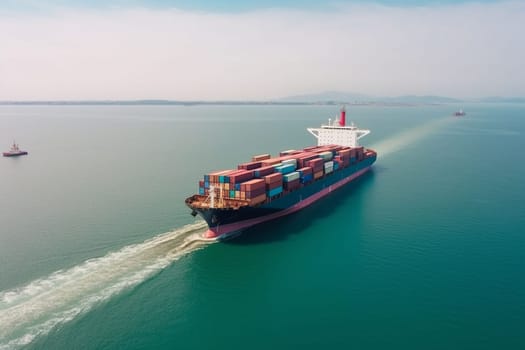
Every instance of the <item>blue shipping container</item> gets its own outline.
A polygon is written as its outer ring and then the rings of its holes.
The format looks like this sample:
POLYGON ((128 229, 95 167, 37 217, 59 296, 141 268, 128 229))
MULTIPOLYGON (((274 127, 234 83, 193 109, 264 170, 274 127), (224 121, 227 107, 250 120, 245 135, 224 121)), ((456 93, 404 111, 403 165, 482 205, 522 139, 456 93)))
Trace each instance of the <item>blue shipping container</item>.
POLYGON ((300 182, 304 184, 305 183, 307 183, 313 180, 313 174, 307 174, 302 177, 301 178, 300 182))
POLYGON ((283 189, 282 186, 280 186, 276 188, 268 191, 267 195, 269 196, 267 197, 271 197, 281 193, 283 189))
POLYGON ((199 195, 204 195, 205 193, 205 192, 204 188, 200 187, 199 188, 199 195))
POLYGON ((277 172, 279 172, 283 174, 287 174, 296 170, 295 169, 296 167, 292 164, 288 164, 290 165, 284 165, 275 168, 277 172))

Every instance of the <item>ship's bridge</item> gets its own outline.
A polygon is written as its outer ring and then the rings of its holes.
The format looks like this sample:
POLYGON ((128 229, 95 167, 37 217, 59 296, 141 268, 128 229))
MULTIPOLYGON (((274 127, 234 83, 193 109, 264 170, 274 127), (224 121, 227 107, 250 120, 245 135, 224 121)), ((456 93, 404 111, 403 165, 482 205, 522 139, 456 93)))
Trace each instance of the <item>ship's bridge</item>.
POLYGON ((345 111, 343 107, 341 111, 341 118, 339 119, 336 117, 333 122, 330 118, 327 125, 323 125, 319 128, 306 128, 313 136, 317 138, 319 146, 326 145, 338 145, 352 147, 358 147, 359 145, 358 140, 370 133, 370 130, 359 129, 352 123, 348 126, 345 125, 345 111))

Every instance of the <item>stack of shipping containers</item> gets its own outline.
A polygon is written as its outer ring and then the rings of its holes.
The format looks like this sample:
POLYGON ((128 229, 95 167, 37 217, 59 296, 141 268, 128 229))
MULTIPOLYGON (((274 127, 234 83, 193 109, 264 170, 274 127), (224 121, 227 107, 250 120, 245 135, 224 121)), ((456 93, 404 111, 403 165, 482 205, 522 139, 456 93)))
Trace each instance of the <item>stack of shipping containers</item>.
POLYGON ((314 181, 364 159, 365 157, 372 156, 373 152, 365 152, 363 147, 352 148, 333 145, 307 147, 301 151, 291 150, 280 152, 279 157, 273 158, 268 154, 253 156, 251 162, 240 164, 236 170, 223 170, 204 175, 204 179, 199 182, 199 195, 207 197, 210 193, 210 188, 213 187, 216 195, 223 200, 239 200, 247 202, 251 205, 255 205, 269 201, 279 196, 284 192, 293 191, 314 181))

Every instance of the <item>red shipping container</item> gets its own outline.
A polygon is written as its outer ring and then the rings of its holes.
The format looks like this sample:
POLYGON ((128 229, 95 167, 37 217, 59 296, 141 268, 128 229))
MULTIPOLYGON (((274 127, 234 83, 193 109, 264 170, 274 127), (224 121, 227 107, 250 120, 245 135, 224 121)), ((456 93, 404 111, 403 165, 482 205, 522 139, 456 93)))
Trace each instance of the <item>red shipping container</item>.
POLYGON ((281 182, 273 182, 275 183, 266 184, 266 190, 271 190, 282 186, 283 183, 281 182))
POLYGON ((263 154, 261 155, 257 155, 252 157, 252 162, 260 161, 272 158, 270 154, 263 154))
POLYGON ((266 191, 265 185, 264 187, 254 190, 244 192, 245 194, 246 199, 248 199, 253 198, 265 193, 266 191))
POLYGON ((318 154, 314 153, 310 153, 303 156, 298 159, 298 166, 300 167, 302 167, 306 166, 306 162, 310 160, 315 159, 319 157, 318 154))
POLYGON ((259 177, 263 177, 267 175, 271 174, 275 172, 275 168, 272 166, 268 166, 264 167, 258 168, 254 170, 254 175, 258 176, 259 177))
POLYGON ((313 169, 310 167, 304 167, 297 170, 297 171, 304 175, 313 174, 313 169))
POLYGON ((313 172, 318 171, 323 168, 324 160, 320 158, 316 158, 306 162, 306 166, 313 168, 313 172))
POLYGON ((262 163, 262 166, 268 166, 280 163, 282 161, 278 158, 269 158, 271 159, 264 160, 260 163, 262 163))
POLYGON ((364 157, 364 148, 361 146, 356 148, 356 156, 359 161, 363 159, 364 157))
POLYGON ((280 173, 273 173, 275 174, 268 175, 264 177, 265 183, 267 183, 268 184, 277 182, 278 183, 282 182, 282 174, 280 173))
POLYGON ((255 179, 242 183, 241 182, 241 187, 240 187, 242 191, 252 191, 258 189, 264 189, 265 187, 265 181, 262 179, 255 179))
POLYGON ((229 175, 230 180, 230 184, 234 184, 243 182, 249 180, 253 178, 253 171, 249 170, 239 170, 239 171, 229 175))
POLYGON ((243 163, 238 165, 238 169, 251 170, 258 168, 261 166, 261 162, 259 161, 257 162, 253 162, 243 163))

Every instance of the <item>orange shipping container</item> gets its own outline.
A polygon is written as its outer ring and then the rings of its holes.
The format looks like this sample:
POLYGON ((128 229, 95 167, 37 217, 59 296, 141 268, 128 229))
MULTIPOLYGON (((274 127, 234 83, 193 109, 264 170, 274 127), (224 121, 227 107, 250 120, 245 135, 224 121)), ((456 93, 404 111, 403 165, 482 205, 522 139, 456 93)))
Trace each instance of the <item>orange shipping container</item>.
POLYGON ((304 175, 312 174, 313 173, 313 169, 310 167, 304 167, 297 170, 297 171, 304 175))
POLYGON ((269 184, 277 182, 282 182, 282 174, 280 173, 273 173, 275 174, 268 175, 264 177, 266 185, 267 184, 269 184))
POLYGON ((279 158, 269 158, 271 159, 263 160, 262 162, 262 166, 267 166, 277 164, 281 162, 281 159, 279 158))
POLYGON ((265 201, 266 199, 266 194, 261 194, 261 195, 251 199, 249 203, 251 205, 253 205, 261 203, 265 201))
POLYGON ((265 187, 265 181, 262 179, 253 179, 255 180, 250 180, 243 183, 241 183, 241 190, 246 191, 251 191, 265 187))
POLYGON ((264 154, 260 155, 257 155, 252 157, 252 161, 254 162, 259 161, 266 160, 271 158, 271 155, 269 154, 264 154))

